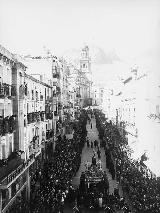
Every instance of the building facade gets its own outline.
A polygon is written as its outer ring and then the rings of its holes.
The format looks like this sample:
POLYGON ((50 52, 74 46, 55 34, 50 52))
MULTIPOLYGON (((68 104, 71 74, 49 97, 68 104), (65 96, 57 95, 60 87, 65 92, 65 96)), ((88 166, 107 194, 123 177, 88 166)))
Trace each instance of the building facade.
POLYGON ((136 68, 132 68, 130 74, 127 78, 122 81, 116 83, 117 87, 108 88, 108 94, 106 98, 105 96, 106 101, 105 108, 108 119, 117 125, 121 134, 127 137, 128 143, 132 150, 132 158, 139 159, 146 152, 148 156, 148 160, 146 163, 152 171, 158 175, 160 174, 159 169, 159 159, 160 145, 158 139, 160 136, 159 115, 159 85, 153 77, 153 72, 147 72, 143 70, 136 68))
POLYGON ((33 177, 35 173, 40 171, 42 163, 51 153, 51 147, 53 148, 54 127, 53 98, 53 90, 52 81, 48 81, 48 84, 43 82, 42 79, 38 80, 32 76, 26 73, 27 68, 22 58, 19 57, 8 52, 5 48, 1 47, 0 50, 0 72, 1 76, 0 93, 0 102, 1 124, 0 129, 1 133, 0 138, 0 193, 0 212, 9 212, 9 209, 17 202, 24 200, 29 200, 31 194, 33 182, 33 177))

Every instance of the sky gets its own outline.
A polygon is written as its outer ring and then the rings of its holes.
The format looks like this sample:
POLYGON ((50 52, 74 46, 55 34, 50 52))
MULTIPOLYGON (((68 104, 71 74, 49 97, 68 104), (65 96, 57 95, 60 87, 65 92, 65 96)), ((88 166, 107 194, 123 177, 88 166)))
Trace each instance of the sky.
POLYGON ((80 46, 86 43, 93 43, 105 49, 115 48, 120 55, 124 57, 131 57, 141 53, 147 50, 151 47, 156 47, 158 42, 158 31, 160 27, 160 17, 159 13, 160 7, 160 1, 150 0, 0 0, 0 34, 2 44, 6 46, 10 49, 20 53, 38 53, 43 50, 43 46, 46 46, 56 53, 60 54, 67 49, 80 46))
POLYGON ((151 70, 155 66, 155 70, 159 70, 160 40, 160 1, 158 0, 0 0, 0 43, 5 47, 12 52, 24 55, 40 55, 45 53, 43 46, 50 49, 53 54, 60 56, 67 50, 74 48, 82 48, 84 44, 93 45, 100 47, 107 53, 109 51, 114 49, 119 57, 127 63, 131 63, 135 62, 139 64, 148 64, 151 70))

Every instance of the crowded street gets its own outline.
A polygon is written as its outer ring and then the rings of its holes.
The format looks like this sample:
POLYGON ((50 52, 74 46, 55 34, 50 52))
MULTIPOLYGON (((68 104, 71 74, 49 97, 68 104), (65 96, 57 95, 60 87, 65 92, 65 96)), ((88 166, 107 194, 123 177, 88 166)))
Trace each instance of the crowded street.
MULTIPOLYGON (((81 173, 85 171, 85 165, 87 161, 90 162, 92 161, 93 150, 94 148, 95 147, 91 148, 91 145, 88 149, 87 144, 86 142, 85 145, 82 151, 81 160, 81 164, 79 169, 76 175, 73 179, 72 181, 72 185, 77 188, 80 182, 80 177, 81 173)), ((95 118, 92 118, 90 122, 88 120, 87 125, 87 136, 90 142, 93 141, 97 140, 100 145, 100 140, 98 135, 98 131, 96 127, 96 122, 95 118), (92 130, 91 127, 91 122, 92 124, 92 130)), ((105 151, 103 147, 100 148, 101 153, 102 169, 106 171, 107 173, 108 178, 109 182, 109 193, 112 194, 113 194, 114 190, 117 186, 117 185, 116 181, 112 179, 111 175, 108 171, 107 167, 106 166, 106 160, 105 151)), ((98 156, 96 156, 96 159, 98 159, 98 156)))
POLYGON ((100 0, 0 0, 0 151, 0 213, 160 213, 160 77, 159 66, 160 44, 160 0, 154 0, 100 0))

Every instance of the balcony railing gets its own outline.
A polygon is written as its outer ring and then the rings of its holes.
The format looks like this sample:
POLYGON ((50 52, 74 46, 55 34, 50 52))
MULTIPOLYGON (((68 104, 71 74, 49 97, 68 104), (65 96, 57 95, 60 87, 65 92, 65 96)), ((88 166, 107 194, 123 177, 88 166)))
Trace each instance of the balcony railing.
POLYGON ((29 159, 20 164, 17 168, 4 178, 0 181, 0 185, 4 185, 4 186, 9 184, 10 183, 21 173, 25 170, 33 163, 35 158, 35 154, 32 154, 29 159))
POLYGON ((9 117, 10 116, 3 118, 1 116, 0 121, 0 135, 4 135, 8 133, 13 133, 16 129, 16 116, 14 115, 11 116, 9 117))

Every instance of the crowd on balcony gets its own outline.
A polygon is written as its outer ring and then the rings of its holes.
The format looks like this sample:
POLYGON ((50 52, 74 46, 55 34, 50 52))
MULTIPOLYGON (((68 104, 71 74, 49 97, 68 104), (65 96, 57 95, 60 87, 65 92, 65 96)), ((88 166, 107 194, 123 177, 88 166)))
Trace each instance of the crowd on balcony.
POLYGON ((136 213, 160 213, 160 178, 155 176, 145 165, 143 162, 134 160, 131 157, 126 138, 121 136, 116 126, 111 122, 107 122, 102 112, 97 111, 97 116, 99 124, 98 124, 100 131, 100 135, 107 144, 109 148, 113 162, 115 162, 117 179, 119 180, 125 193, 126 193, 132 203, 132 207, 136 213))

